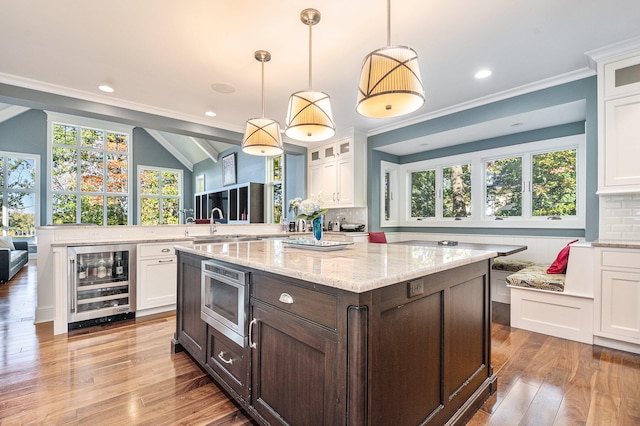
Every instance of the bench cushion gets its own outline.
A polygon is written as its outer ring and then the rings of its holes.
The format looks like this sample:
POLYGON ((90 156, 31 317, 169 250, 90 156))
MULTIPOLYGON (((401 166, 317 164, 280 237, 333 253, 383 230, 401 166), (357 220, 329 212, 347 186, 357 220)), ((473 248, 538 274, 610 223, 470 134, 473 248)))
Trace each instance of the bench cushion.
POLYGON ((494 262, 492 268, 493 270, 497 270, 515 272, 519 271, 523 269, 534 265, 534 263, 529 261, 517 259, 512 259, 501 256, 494 259, 494 262))
POLYGON ((546 271, 549 265, 533 265, 508 276, 506 279, 508 285, 561 292, 565 291, 564 290, 566 274, 547 274, 546 271))

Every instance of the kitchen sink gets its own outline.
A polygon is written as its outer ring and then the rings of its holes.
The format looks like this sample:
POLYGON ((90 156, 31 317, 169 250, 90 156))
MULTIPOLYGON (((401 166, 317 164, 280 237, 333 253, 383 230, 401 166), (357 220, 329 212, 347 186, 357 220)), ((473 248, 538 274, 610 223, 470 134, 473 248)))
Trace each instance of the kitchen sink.
POLYGON ((259 238, 253 235, 219 235, 217 236, 205 236, 197 238, 194 242, 197 244, 202 244, 225 243, 236 242, 257 241, 259 238))

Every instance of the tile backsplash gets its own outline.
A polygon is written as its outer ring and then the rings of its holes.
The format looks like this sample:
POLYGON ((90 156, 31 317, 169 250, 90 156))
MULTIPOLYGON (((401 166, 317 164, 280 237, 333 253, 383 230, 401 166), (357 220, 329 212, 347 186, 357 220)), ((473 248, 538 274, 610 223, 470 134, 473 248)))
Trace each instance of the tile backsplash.
POLYGON ((599 240, 640 241, 640 194, 619 194, 617 195, 605 195, 600 197, 599 240))
MULTIPOLYGON (((325 215, 325 220, 329 220, 334 222, 337 221, 348 223, 359 223, 367 225, 367 207, 360 207, 358 208, 340 208, 330 209, 325 215)), ((364 228, 368 230, 368 227, 364 228)))

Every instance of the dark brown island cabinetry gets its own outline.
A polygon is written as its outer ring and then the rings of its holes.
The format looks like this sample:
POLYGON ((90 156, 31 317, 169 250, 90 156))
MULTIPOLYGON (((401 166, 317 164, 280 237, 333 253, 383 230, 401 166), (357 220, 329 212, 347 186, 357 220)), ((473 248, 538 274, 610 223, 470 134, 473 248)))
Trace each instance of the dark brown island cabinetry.
MULTIPOLYGON (((495 389, 496 384, 490 361, 490 260, 484 260, 362 293, 357 293, 244 267, 251 272, 249 311, 247 315, 248 344, 244 348, 209 328, 201 345, 193 345, 193 331, 185 333, 185 325, 199 317, 199 308, 192 312, 193 304, 180 303, 186 291, 199 291, 200 277, 186 271, 207 258, 179 251, 180 264, 176 338, 176 350, 184 347, 260 424, 319 425, 372 425, 463 424, 495 389), (201 353, 206 349, 206 361, 201 353)), ((208 330, 202 319, 202 330, 208 330)))

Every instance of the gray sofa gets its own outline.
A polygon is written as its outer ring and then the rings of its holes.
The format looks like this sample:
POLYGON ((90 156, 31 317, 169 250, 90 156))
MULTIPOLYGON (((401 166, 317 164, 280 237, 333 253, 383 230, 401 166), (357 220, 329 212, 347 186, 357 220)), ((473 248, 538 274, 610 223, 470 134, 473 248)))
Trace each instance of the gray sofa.
POLYGON ((0 284, 9 281, 21 268, 27 264, 29 259, 28 254, 28 243, 25 241, 14 241, 15 251, 8 248, 0 248, 0 284))

